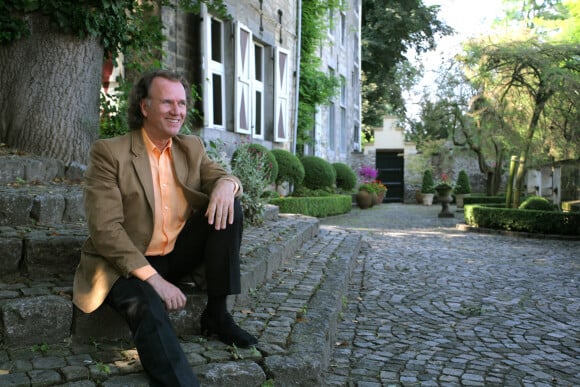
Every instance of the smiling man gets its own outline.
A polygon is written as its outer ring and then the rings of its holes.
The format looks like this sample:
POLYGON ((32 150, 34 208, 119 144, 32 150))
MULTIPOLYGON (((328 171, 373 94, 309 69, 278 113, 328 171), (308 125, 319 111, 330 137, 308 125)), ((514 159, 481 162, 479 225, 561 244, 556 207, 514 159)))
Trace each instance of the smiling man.
POLYGON ((203 267, 204 287, 209 298, 201 319, 202 334, 216 334, 225 344, 246 347, 257 344, 257 339, 239 327, 227 311, 226 296, 240 292, 240 264, 239 255, 243 222, 239 198, 243 190, 239 179, 230 175, 208 157, 199 137, 178 135, 186 117, 188 84, 179 75, 168 71, 159 70, 144 75, 134 86, 129 99, 128 120, 131 131, 123 136, 98 141, 93 145, 86 174, 85 203, 89 237, 82 249, 80 263, 75 274, 73 300, 76 306, 87 314, 94 311, 103 303, 109 304, 124 317, 129 326, 143 366, 155 386, 199 386, 171 325, 168 312, 185 307, 186 297, 175 283, 203 267))

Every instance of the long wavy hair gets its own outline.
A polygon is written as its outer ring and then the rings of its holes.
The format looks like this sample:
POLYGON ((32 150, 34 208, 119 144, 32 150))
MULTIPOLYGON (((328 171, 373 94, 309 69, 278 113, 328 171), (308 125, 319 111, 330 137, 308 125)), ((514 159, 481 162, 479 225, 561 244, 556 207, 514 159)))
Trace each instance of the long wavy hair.
MULTIPOLYGON (((186 92, 186 98, 189 92, 189 85, 186 79, 181 75, 172 71, 159 69, 146 73, 134 84, 131 90, 128 101, 128 125, 131 130, 137 130, 142 128, 144 119, 142 114, 140 105, 142 100, 149 97, 149 91, 153 80, 158 77, 161 77, 171 81, 177 81, 182 84, 186 92)), ((187 102, 189 105, 189 98, 187 98, 187 102)))

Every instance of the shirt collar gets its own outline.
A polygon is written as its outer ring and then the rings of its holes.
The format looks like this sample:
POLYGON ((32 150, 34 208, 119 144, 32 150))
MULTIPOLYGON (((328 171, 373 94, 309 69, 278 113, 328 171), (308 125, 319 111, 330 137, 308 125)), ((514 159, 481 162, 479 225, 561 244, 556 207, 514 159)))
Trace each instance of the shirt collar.
MULTIPOLYGON (((146 131, 142 127, 141 131, 147 152, 151 154, 160 154, 161 152, 151 140, 148 135, 146 131)), ((168 143, 164 151, 168 151, 170 152, 172 145, 172 138, 170 138, 168 143)))

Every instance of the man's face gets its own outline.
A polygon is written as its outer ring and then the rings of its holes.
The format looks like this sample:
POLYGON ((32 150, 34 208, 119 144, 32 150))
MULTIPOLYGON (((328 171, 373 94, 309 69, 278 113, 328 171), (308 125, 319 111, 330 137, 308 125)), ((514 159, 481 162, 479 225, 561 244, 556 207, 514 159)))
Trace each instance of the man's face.
POLYGON ((149 92, 149 97, 141 101, 141 110, 144 117, 144 127, 150 138, 154 141, 164 141, 176 135, 179 131, 185 120, 187 108, 186 103, 186 95, 185 90, 181 82, 169 80, 161 77, 153 78, 149 92))

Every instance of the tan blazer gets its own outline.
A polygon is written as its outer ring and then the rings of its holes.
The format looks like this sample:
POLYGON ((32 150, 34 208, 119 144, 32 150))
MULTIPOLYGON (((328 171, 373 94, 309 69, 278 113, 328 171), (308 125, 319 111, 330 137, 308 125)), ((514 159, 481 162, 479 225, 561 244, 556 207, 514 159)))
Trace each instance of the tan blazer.
MULTIPOLYGON (((112 286, 120 276, 131 277, 130 272, 149 263, 144 255, 152 236, 153 224, 154 194, 149 160, 140 130, 135 130, 125 135, 110 139, 99 140, 91 147, 89 164, 85 176, 86 183, 84 201, 89 233, 89 237, 82 248, 80 261, 75 274, 73 289, 73 302, 78 308, 87 313, 94 311, 102 304, 112 286)), ((233 179, 240 187, 237 196, 241 195, 241 183, 236 177, 229 175, 217 164, 208 157, 199 137, 179 135, 173 138, 172 151, 176 176, 193 211, 203 208, 209 201, 209 195, 218 181, 222 179, 233 179)))

